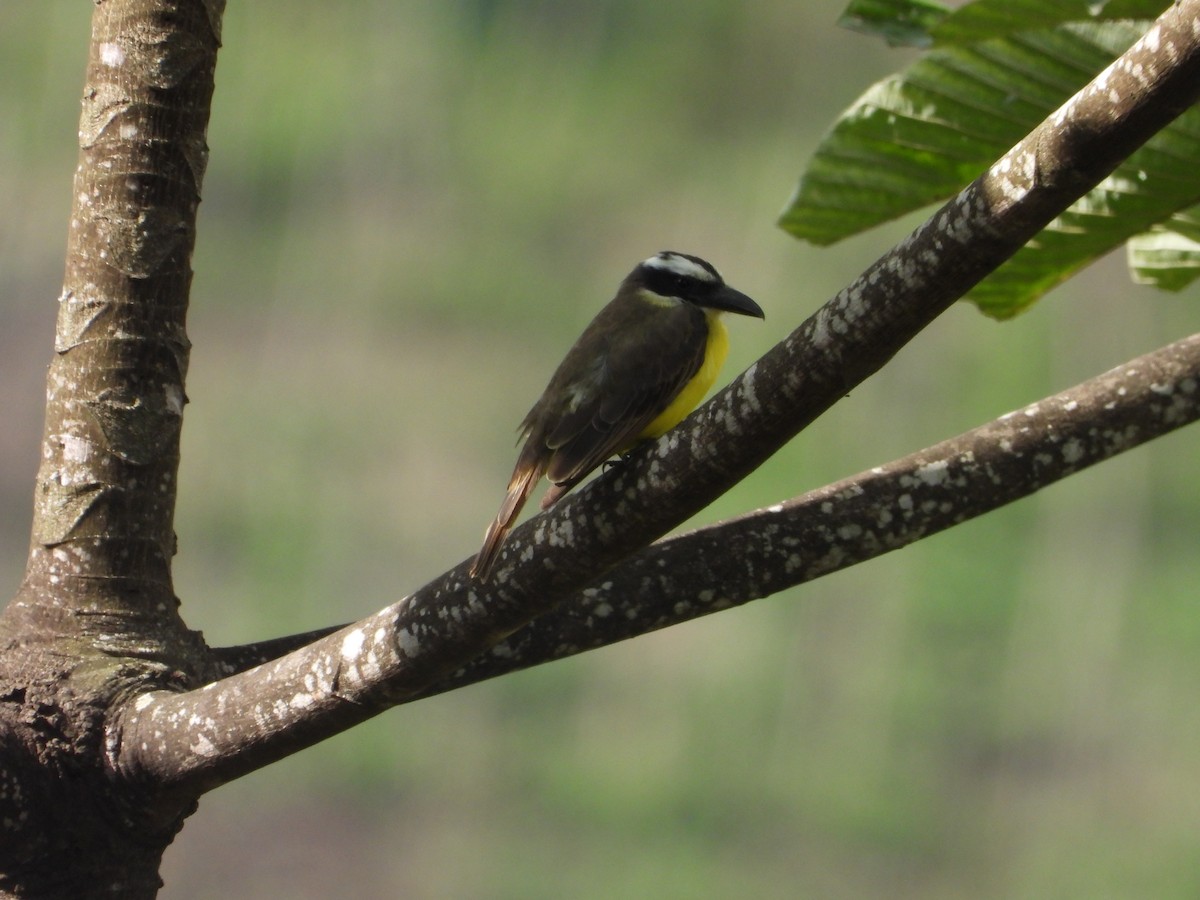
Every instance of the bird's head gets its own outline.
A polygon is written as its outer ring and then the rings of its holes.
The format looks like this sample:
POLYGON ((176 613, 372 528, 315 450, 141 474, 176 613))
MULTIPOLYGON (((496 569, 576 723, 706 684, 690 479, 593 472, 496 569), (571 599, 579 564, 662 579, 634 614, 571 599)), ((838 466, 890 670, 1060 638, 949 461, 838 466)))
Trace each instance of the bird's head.
POLYGON ((698 257, 672 251, 663 251, 640 263, 626 278, 626 286, 666 300, 680 300, 706 309, 764 318, 764 312, 754 300, 726 284, 717 269, 710 263, 698 257))

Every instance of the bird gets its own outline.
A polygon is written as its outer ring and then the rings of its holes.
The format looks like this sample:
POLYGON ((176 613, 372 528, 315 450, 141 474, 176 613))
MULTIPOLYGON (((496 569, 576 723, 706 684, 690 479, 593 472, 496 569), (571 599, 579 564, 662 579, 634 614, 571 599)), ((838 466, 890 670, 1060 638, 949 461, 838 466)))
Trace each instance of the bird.
POLYGON ((592 320, 558 366, 545 390, 518 427, 518 443, 524 439, 503 501, 469 570, 473 579, 486 579, 498 558, 508 531, 534 488, 544 475, 553 483, 540 502, 544 511, 610 457, 624 456, 640 442, 660 437, 692 411, 711 387, 728 353, 728 334, 721 317, 725 312, 765 319, 763 309, 748 296, 726 284, 716 267, 699 257, 674 251, 662 251, 638 264, 621 283, 613 299, 592 320))

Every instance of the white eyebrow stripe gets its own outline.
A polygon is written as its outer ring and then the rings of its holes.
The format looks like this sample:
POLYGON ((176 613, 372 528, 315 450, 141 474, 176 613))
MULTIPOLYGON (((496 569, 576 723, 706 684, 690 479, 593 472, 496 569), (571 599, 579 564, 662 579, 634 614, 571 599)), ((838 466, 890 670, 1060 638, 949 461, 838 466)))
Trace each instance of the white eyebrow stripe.
POLYGON ((713 273, 689 259, 674 253, 664 253, 652 257, 644 261, 643 265, 653 268, 669 271, 678 275, 689 277, 702 281, 711 282, 715 280, 713 273))

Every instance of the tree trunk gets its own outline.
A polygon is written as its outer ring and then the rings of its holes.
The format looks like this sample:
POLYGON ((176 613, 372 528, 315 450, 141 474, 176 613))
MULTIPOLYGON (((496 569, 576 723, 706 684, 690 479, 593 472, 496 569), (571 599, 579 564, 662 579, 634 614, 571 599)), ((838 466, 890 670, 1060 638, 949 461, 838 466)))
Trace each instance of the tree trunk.
POLYGON ((185 326, 197 205, 207 156, 206 139, 222 3, 191 0, 106 0, 96 5, 79 130, 80 152, 54 352, 48 375, 46 417, 30 551, 23 584, 0 620, 0 827, 0 891, 26 897, 155 896, 160 858, 195 801, 144 796, 134 784, 113 777, 106 726, 113 704, 150 686, 176 690, 208 681, 204 643, 185 628, 177 612, 170 571, 179 441, 189 347, 185 326))

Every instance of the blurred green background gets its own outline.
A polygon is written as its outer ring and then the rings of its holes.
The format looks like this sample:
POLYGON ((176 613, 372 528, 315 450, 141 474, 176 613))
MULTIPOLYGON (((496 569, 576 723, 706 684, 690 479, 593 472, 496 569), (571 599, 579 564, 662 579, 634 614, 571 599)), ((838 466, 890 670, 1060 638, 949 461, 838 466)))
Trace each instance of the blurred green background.
MULTIPOLYGON (((445 0, 336 3, 230 3, 217 77, 190 323, 193 353, 178 512, 177 586, 187 620, 216 644, 237 643, 354 619, 392 602, 475 551, 512 467, 514 429, 570 342, 635 262, 665 247, 704 255, 767 310, 767 322, 735 321, 729 375, 750 363, 907 230, 911 220, 824 251, 795 243, 772 225, 818 136, 864 87, 912 57, 834 27, 842 0, 734 4, 715 0, 571 3, 445 0)), ((610 897, 1196 897, 1200 891, 1200 600, 1198 433, 1192 428, 952 532, 782 596, 604 651, 406 707, 206 797, 165 859, 163 898, 610 897)), ((1130 286, 1119 259, 1104 260, 1016 321, 998 326, 965 306, 951 310, 889 365, 702 517, 701 522, 776 501, 948 437, 1198 328, 1197 292, 1168 297, 1130 286)), ((91 5, 53 0, 0 6, 0 400, 6 427, 0 430, 0 584, 11 593, 22 569, 66 230, 91 5)))

